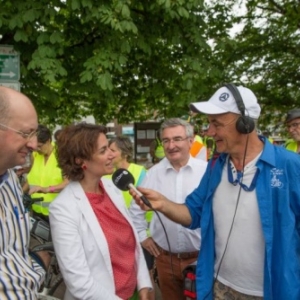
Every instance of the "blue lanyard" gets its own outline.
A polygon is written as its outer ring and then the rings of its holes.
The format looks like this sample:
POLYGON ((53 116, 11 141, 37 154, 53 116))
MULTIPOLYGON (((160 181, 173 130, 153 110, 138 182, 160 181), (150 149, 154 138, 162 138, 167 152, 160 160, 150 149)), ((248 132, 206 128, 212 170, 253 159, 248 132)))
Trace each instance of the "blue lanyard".
POLYGON ((237 177, 234 181, 233 177, 232 168, 231 169, 230 159, 228 159, 227 167, 228 175, 228 181, 235 186, 238 184, 239 184, 244 191, 246 191, 250 192, 254 190, 256 186, 256 182, 258 177, 259 171, 259 170, 257 167, 256 172, 249 187, 245 184, 243 182, 243 171, 237 171, 237 177))

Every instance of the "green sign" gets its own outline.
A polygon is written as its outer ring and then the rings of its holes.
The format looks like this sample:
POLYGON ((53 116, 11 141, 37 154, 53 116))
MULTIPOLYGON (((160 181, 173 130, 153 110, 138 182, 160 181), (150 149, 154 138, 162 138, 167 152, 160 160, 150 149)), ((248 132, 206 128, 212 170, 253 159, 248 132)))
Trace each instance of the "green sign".
POLYGON ((0 81, 0 86, 4 86, 15 90, 20 92, 20 82, 17 81, 5 82, 0 81))
POLYGON ((20 58, 18 54, 0 54, 0 80, 18 81, 20 78, 20 58))

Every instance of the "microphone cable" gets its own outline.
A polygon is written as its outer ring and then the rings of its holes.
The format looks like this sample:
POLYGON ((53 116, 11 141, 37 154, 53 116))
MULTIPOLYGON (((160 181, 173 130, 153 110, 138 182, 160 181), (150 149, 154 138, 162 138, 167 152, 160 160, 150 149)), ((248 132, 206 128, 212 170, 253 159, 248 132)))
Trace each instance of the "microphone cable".
POLYGON ((171 251, 171 248, 167 232, 166 231, 165 227, 158 212, 156 211, 158 210, 153 209, 151 204, 151 207, 150 207, 156 215, 158 217, 159 221, 162 226, 166 239, 170 255, 170 263, 171 267, 172 279, 175 280, 174 268, 173 263, 173 259, 171 251))
POLYGON ((172 277, 173 281, 175 279, 173 261, 171 250, 171 248, 169 238, 164 225, 159 214, 152 206, 149 200, 139 191, 138 191, 134 185, 134 181, 135 181, 133 176, 127 169, 119 168, 113 173, 112 177, 112 181, 117 188, 123 191, 127 191, 131 188, 133 189, 140 198, 141 201, 152 210, 156 214, 165 234, 168 247, 170 256, 170 261, 171 267, 172 277))
POLYGON ((220 260, 219 266, 218 266, 215 278, 213 279, 212 286, 208 293, 207 293, 203 299, 204 300, 208 297, 211 292, 213 292, 220 270, 221 266, 227 250, 231 234, 232 234, 233 227, 237 212, 238 207, 240 200, 241 193, 243 180, 244 178, 244 173, 245 163, 247 151, 248 146, 249 134, 247 134, 246 144, 245 147, 243 160, 242 165, 242 175, 241 180, 239 183, 239 189, 237 198, 237 202, 235 208, 233 217, 228 235, 226 241, 225 247, 220 260))

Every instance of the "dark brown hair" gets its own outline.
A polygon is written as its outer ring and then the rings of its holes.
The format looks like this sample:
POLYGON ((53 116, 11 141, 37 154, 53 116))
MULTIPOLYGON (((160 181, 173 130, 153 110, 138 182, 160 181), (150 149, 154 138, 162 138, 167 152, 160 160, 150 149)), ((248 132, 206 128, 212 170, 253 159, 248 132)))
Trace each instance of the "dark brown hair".
POLYGON ((59 166, 62 170, 63 176, 65 176, 69 179, 75 181, 81 180, 84 176, 83 172, 82 167, 83 160, 90 160, 97 147, 97 142, 98 138, 101 133, 106 134, 106 129, 104 126, 85 123, 81 123, 74 125, 70 125, 66 127, 60 132, 56 145, 56 153, 59 166))
POLYGON ((44 125, 40 124, 38 126, 38 130, 37 139, 39 143, 45 144, 48 140, 52 141, 52 138, 50 129, 44 125))

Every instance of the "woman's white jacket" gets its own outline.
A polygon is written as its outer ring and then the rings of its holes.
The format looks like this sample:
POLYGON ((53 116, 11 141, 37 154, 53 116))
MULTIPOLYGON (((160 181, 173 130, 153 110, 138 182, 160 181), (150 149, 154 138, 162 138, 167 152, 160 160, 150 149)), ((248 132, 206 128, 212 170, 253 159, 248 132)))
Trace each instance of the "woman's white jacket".
MULTIPOLYGON (((54 245, 55 251, 63 277, 67 287, 64 300, 72 300, 76 299, 85 300, 112 300, 120 298, 115 295, 115 288, 112 267, 108 245, 105 236, 89 202, 81 186, 78 182, 70 182, 58 196, 50 205, 50 216, 51 232, 54 245)), ((137 246, 135 251, 137 274, 137 289, 152 287, 148 271, 135 228, 134 231, 137 246)), ((129 214, 126 208, 121 192, 116 188, 110 179, 103 178, 102 181, 105 189, 110 198, 132 227, 134 227, 129 214)), ((122 231, 118 233, 122 236, 122 231)))

